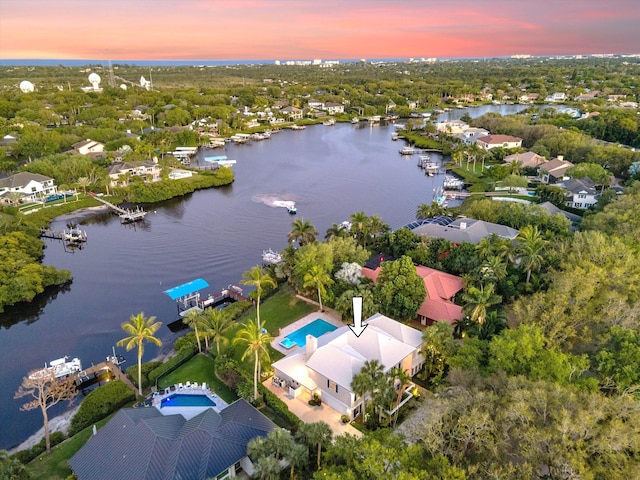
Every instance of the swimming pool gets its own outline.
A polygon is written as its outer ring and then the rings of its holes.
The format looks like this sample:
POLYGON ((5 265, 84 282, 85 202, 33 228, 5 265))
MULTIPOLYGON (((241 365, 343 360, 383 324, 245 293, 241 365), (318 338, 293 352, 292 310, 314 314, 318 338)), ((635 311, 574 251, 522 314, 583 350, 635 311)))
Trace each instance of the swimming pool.
POLYGON ((284 339, 288 339, 296 344, 300 347, 304 347, 306 343, 306 336, 309 334, 317 338, 329 332, 336 330, 337 327, 319 318, 309 324, 287 335, 284 339))
POLYGON ((160 408, 169 407, 215 407, 217 404, 206 395, 177 394, 173 394, 161 400, 160 408))

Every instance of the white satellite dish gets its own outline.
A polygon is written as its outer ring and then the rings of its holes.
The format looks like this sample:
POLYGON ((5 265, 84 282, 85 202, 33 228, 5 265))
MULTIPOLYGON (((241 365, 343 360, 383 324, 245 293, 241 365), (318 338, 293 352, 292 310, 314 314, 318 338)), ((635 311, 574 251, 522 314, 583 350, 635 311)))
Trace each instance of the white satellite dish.
POLYGON ((127 90, 127 85, 125 84, 120 84, 120 89, 125 90, 127 90))
POLYGON ((101 81, 101 77, 96 73, 94 72, 89 75, 88 79, 92 86, 94 90, 98 90, 99 89, 99 85, 101 81))
POLYGON ((28 93, 33 92, 35 87, 33 83, 27 80, 23 80, 19 85, 19 87, 23 93, 28 93))

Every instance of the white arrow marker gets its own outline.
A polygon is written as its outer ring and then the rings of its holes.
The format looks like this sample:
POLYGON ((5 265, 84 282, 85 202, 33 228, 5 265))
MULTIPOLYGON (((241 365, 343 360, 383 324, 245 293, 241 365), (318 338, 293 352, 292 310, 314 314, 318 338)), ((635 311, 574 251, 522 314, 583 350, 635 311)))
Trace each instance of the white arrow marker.
POLYGON ((363 325, 362 322, 362 297, 353 297, 353 307, 354 325, 349 325, 349 327, 356 336, 359 337, 367 327, 367 324, 363 325))

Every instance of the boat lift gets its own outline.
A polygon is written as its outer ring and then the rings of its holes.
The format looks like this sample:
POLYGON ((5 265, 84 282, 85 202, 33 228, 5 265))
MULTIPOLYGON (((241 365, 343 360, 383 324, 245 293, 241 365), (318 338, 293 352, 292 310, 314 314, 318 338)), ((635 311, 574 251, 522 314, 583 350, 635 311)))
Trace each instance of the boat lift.
POLYGON ((178 312, 199 306, 200 302, 200 290, 201 290, 210 286, 203 278, 198 278, 186 283, 185 283, 164 291, 163 293, 167 294, 172 300, 176 301, 178 312))

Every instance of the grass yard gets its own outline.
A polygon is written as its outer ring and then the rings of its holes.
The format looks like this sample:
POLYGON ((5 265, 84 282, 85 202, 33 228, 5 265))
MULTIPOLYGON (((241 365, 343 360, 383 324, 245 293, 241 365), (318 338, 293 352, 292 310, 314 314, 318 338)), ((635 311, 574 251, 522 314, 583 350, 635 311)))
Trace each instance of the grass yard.
POLYGON ((174 371, 160 379, 158 386, 160 390, 179 383, 186 383, 187 381, 200 383, 206 382, 210 389, 220 396, 224 400, 228 403, 234 402, 237 398, 235 394, 215 376, 214 360, 210 357, 204 354, 198 354, 186 363, 174 371))
MULTIPOLYGON (((50 454, 44 453, 37 457, 26 465, 28 470, 34 479, 63 480, 68 478, 72 473, 68 461, 89 439, 92 435, 93 425, 79 432, 76 435, 53 447, 50 454)), ((96 423, 96 427, 99 429, 113 417, 114 413, 96 423)), ((129 407, 133 404, 129 404, 124 407, 129 407)))

